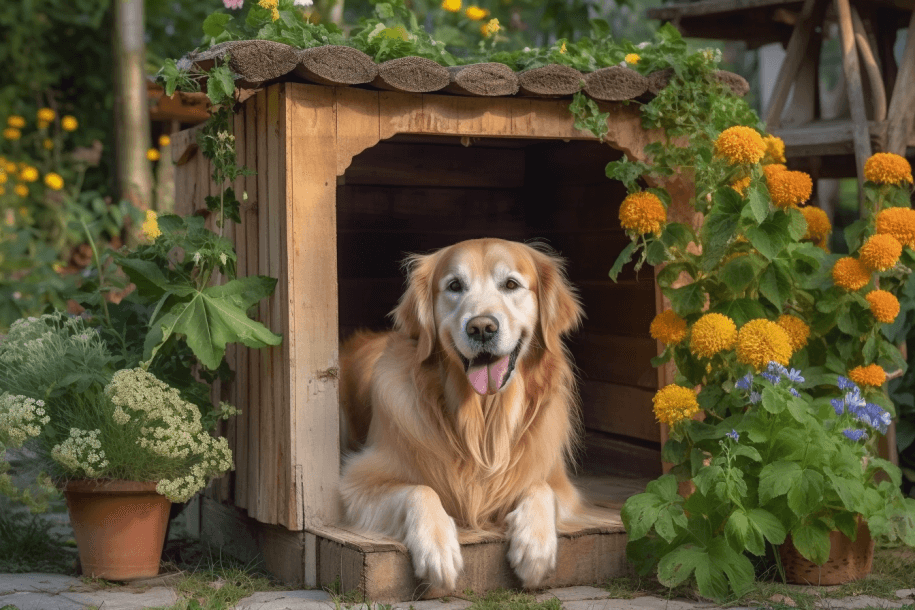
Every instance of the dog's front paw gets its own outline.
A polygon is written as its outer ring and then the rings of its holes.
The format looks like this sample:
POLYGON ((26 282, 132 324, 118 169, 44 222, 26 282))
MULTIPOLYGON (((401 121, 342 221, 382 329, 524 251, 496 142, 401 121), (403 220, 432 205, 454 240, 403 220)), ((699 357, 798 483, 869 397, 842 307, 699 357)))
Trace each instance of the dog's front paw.
POLYGON ((450 591, 455 589, 458 577, 463 568, 463 561, 454 520, 445 512, 437 495, 430 487, 418 486, 411 496, 406 514, 405 526, 406 530, 404 542, 411 554, 416 576, 427 581, 435 588, 450 591))
POLYGON ((509 562, 526 588, 536 588, 556 566, 558 542, 556 527, 556 510, 554 493, 550 487, 544 484, 532 487, 526 496, 521 500, 516 509, 507 515, 506 519, 510 544, 508 555, 509 562))

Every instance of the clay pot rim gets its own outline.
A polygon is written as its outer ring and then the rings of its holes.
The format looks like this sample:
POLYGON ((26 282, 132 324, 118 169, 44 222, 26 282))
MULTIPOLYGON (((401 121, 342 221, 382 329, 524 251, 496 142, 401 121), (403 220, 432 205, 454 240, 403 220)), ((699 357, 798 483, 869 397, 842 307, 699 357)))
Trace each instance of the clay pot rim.
POLYGON ((120 494, 141 494, 156 493, 157 481, 148 482, 132 481, 116 479, 79 479, 68 481, 63 487, 64 491, 69 493, 120 494))

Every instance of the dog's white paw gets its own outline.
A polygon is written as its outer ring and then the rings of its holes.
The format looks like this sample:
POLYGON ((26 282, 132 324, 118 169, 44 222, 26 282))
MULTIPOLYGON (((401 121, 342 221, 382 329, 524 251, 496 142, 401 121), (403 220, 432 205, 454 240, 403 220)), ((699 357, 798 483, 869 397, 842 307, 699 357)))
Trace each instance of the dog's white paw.
POLYGON ((429 582, 433 587, 450 591, 455 589, 458 577, 463 569, 463 561, 455 521, 444 510, 437 495, 430 487, 418 486, 410 495, 406 513, 404 542, 411 554, 416 576, 429 582))
POLYGON ((558 542, 556 527, 556 509, 554 492, 545 483, 532 487, 516 508, 505 517, 508 525, 507 534, 510 540, 508 556, 509 562, 526 588, 536 588, 556 566, 558 542))

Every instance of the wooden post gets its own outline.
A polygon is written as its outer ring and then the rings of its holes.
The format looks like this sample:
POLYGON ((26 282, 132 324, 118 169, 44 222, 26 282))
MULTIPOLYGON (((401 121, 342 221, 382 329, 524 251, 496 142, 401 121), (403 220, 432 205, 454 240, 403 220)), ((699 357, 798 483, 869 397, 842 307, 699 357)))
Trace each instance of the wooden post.
POLYGON ((886 152, 904 155, 909 136, 912 131, 914 117, 913 106, 915 102, 915 12, 914 10, 908 27, 907 39, 900 67, 893 90, 888 112, 887 141, 886 152))

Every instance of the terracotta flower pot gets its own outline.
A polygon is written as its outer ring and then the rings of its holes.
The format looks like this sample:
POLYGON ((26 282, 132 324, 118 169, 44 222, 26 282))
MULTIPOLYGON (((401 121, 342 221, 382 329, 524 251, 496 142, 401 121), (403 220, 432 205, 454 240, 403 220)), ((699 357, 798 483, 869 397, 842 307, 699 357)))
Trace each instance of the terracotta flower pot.
POLYGON ((786 578, 789 583, 807 585, 835 585, 860 579, 868 575, 872 570, 874 551, 874 543, 866 523, 860 517, 855 541, 851 541, 846 535, 838 531, 831 531, 830 536, 830 555, 826 563, 819 566, 803 557, 795 548, 789 536, 779 548, 779 553, 785 570, 786 578))
POLYGON ((156 493, 156 483, 115 480, 77 480, 67 484, 64 491, 83 572, 86 576, 104 578, 110 580, 132 580, 157 576, 171 503, 166 497, 156 493))

